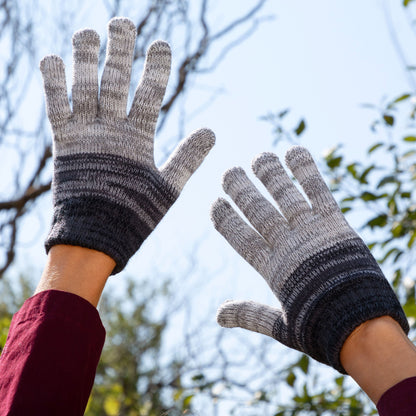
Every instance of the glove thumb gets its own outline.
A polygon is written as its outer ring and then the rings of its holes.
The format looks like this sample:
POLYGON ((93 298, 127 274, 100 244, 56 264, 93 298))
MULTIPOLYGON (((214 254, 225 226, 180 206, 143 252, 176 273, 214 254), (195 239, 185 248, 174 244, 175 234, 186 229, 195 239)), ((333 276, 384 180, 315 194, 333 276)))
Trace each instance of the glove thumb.
POLYGON ((200 165, 215 143, 215 135, 210 129, 205 128, 197 130, 179 144, 165 164, 161 168, 162 177, 178 191, 180 192, 187 181, 190 177, 200 165))
POLYGON ((223 327, 229 328, 238 327, 263 334, 271 337, 283 343, 284 334, 286 331, 286 321, 283 312, 276 308, 250 301, 238 301, 228 300, 221 305, 217 312, 217 322, 223 327))

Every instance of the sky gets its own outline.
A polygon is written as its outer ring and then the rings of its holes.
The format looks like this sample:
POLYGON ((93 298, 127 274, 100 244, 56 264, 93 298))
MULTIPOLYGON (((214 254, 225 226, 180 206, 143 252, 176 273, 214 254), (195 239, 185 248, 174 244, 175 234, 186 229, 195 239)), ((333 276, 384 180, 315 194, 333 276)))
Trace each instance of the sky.
MULTIPOLYGON (((215 307, 226 299, 250 299, 274 305, 278 304, 262 277, 246 264, 213 228, 209 218, 210 205, 219 196, 226 196, 221 187, 222 174, 230 167, 241 165, 264 193, 265 191, 251 172, 251 160, 262 151, 275 151, 282 158, 289 144, 274 146, 270 125, 260 119, 264 114, 290 108, 293 122, 302 117, 307 120, 307 130, 301 141, 318 160, 327 149, 343 142, 346 154, 356 158, 364 157, 366 147, 375 140, 368 127, 374 116, 370 110, 361 108, 363 103, 379 103, 385 96, 392 98, 410 90, 406 76, 386 24, 386 8, 411 63, 413 39, 399 1, 353 0, 338 2, 328 0, 298 1, 269 0, 260 15, 275 17, 262 23, 252 36, 230 52, 214 72, 203 76, 194 82, 184 104, 188 114, 192 113, 208 100, 214 87, 220 91, 213 102, 191 118, 185 126, 188 133, 201 126, 212 128, 216 135, 216 145, 200 168, 188 183, 179 199, 129 263, 124 273, 139 278, 157 273, 181 272, 186 269, 189 254, 194 253, 199 270, 191 280, 204 275, 204 291, 193 294, 196 310, 212 310, 211 323, 215 323, 215 307)), ((33 269, 32 264, 41 264, 45 259, 43 243, 51 213, 51 198, 44 197, 35 215, 24 222, 24 232, 19 236, 22 246, 16 262, 20 269, 31 268, 35 280, 39 277, 41 267, 33 269)), ((253 3, 234 0, 213 2, 217 22, 242 13, 242 5, 253 3)), ((86 7, 82 15, 82 26, 89 26, 103 34, 106 24, 99 11, 86 7)), ((110 278, 107 291, 117 290, 122 275, 110 278)), ((166 143, 170 135, 168 127, 155 142, 166 143)), ((37 88, 34 93, 39 106, 43 105, 37 88)), ((173 61, 180 51, 172 43, 173 61)), ((69 31, 80 29, 69 22, 69 31)), ((160 144, 157 148, 156 160, 160 160, 160 144)), ((34 75, 41 86, 40 75, 34 75)), ((66 64, 70 68, 71 62, 67 57, 66 64)), ((138 80, 138 74, 132 78, 138 80)))

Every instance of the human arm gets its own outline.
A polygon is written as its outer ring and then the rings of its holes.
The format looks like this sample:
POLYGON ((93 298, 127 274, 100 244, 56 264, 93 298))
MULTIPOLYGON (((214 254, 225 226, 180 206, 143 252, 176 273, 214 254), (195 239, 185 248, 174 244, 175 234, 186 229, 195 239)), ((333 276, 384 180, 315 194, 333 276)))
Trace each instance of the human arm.
MULTIPOLYGON (((416 348, 406 335, 398 323, 389 316, 382 316, 365 322, 355 329, 347 339, 342 347, 340 355, 341 361, 346 371, 361 387, 375 404, 379 403, 381 398, 388 390, 402 381, 416 376, 416 348)), ((411 399, 416 407, 416 389, 411 399)), ((403 403, 396 403, 398 410, 403 403)))
POLYGON ((156 167, 153 153, 156 124, 169 75, 171 55, 169 45, 162 41, 156 41, 148 49, 142 78, 136 90, 130 111, 126 110, 136 33, 134 23, 124 17, 110 20, 106 59, 100 89, 98 83, 98 56, 100 45, 98 33, 88 29, 77 32, 73 38, 74 73, 72 91, 72 110, 69 104, 63 60, 56 56, 45 57, 40 64, 45 86, 47 113, 53 129, 54 172, 52 186, 54 210, 52 226, 45 243, 48 254, 47 264, 35 293, 14 317, 0 362, 0 415, 44 414, 74 415, 83 415, 92 386, 105 335, 96 307, 109 275, 120 272, 177 199, 184 185, 201 163, 214 144, 214 134, 208 129, 199 129, 181 142, 163 166, 156 167))
MULTIPOLYGON (((213 205, 211 213, 214 226, 243 258, 247 260, 264 278, 281 304, 279 308, 248 301, 226 301, 218 310, 217 320, 223 327, 241 327, 270 336, 289 347, 303 352, 343 373, 347 373, 340 356, 343 345, 360 324, 386 316, 396 322, 404 335, 409 329, 407 320, 398 300, 366 245, 346 221, 320 174, 309 152, 300 146, 295 146, 286 153, 286 162, 305 192, 308 200, 300 193, 276 156, 266 152, 253 161, 253 171, 273 196, 279 210, 260 193, 241 168, 232 168, 224 174, 223 187, 243 213, 251 225, 247 224, 225 199, 219 198, 213 205)), ((346 363, 363 385, 368 387, 358 368, 353 369, 347 347, 346 363)), ((347 345, 363 348, 363 344, 348 343, 347 345)), ((369 392, 376 399, 381 391, 369 392)))

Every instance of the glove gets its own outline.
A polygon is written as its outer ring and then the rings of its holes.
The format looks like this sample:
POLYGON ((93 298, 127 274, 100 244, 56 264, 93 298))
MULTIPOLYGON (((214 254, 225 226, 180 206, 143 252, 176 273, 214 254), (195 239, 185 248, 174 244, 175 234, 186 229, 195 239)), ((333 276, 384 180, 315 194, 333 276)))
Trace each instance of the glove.
POLYGON ((310 205, 291 180, 276 156, 271 153, 263 153, 253 161, 253 171, 272 195, 278 206, 280 212, 257 190, 241 168, 232 168, 224 174, 223 187, 256 230, 247 225, 226 200, 220 198, 213 204, 211 215, 215 227, 239 254, 253 266, 264 278, 281 304, 280 309, 248 301, 227 301, 220 306, 217 316, 218 323, 224 327, 240 327, 270 336, 287 346, 305 353, 345 374, 347 374, 340 361, 340 353, 343 343, 355 328, 365 321, 388 314, 398 322, 406 333, 410 330, 406 317, 397 298, 366 245, 348 224, 320 174, 309 152, 304 147, 294 146, 286 153, 286 163, 308 197, 310 205))
POLYGON ((162 41, 155 41, 148 49, 142 78, 136 90, 130 112, 126 115, 126 110, 136 35, 135 25, 127 18, 114 18, 109 23, 108 29, 109 35, 105 64, 99 93, 98 86, 98 59, 100 43, 99 36, 95 31, 87 29, 75 33, 72 40, 73 46, 74 73, 72 91, 73 109, 69 107, 63 60, 57 56, 47 56, 41 61, 40 66, 44 81, 47 112, 53 131, 54 174, 52 187, 54 212, 51 230, 45 242, 46 252, 57 243, 87 247, 105 253, 114 259, 116 264, 113 274, 120 272, 178 197, 184 185, 201 163, 215 142, 214 133, 207 129, 200 129, 181 142, 166 163, 159 169, 155 166, 153 142, 156 124, 170 71, 171 52, 168 44, 162 41))

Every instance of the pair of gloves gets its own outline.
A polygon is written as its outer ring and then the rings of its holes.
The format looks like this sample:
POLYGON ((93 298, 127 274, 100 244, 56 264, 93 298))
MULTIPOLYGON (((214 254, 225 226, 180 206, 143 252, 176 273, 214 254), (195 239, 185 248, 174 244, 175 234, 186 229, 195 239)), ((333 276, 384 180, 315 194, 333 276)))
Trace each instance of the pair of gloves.
MULTIPOLYGON (((53 220, 51 230, 46 240, 46 250, 57 244, 82 246, 104 252, 115 260, 116 264, 113 274, 120 272, 178 197, 185 183, 202 162, 214 144, 214 133, 208 129, 199 129, 181 142, 165 164, 159 168, 155 166, 153 150, 154 133, 170 70, 171 53, 167 42, 155 41, 148 49, 142 78, 136 90, 130 112, 126 114, 127 101, 136 35, 135 25, 125 17, 110 20, 107 53, 100 89, 98 85, 98 61, 100 42, 98 34, 92 30, 78 31, 73 37, 74 75, 72 89, 72 111, 69 103, 63 61, 57 56, 46 56, 40 63, 46 96, 47 113, 54 133, 53 220)), ((211 214, 214 225, 236 251, 262 275, 282 305, 280 309, 248 301, 226 301, 218 310, 217 320, 222 327, 240 327, 267 335, 344 373, 340 360, 340 350, 347 337, 360 324, 375 317, 390 315, 408 333, 408 322, 398 300, 366 245, 346 221, 320 174, 309 152, 304 147, 294 146, 286 153, 286 163, 308 197, 308 202, 296 187, 277 157, 271 153, 263 153, 253 161, 253 171, 273 197, 279 210, 262 195, 241 168, 232 168, 224 174, 223 187, 247 219, 249 226, 225 199, 220 198, 213 204, 211 214)))

